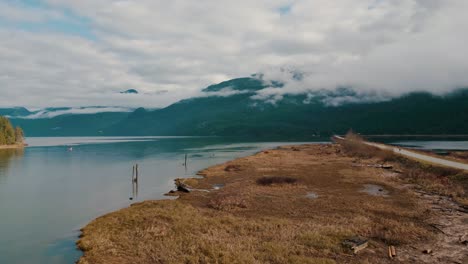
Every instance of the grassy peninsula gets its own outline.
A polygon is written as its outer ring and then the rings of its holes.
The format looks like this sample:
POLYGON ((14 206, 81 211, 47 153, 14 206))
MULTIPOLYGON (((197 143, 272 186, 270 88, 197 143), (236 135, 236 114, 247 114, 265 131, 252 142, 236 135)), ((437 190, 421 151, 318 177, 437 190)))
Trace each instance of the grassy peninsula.
POLYGON ((449 263, 445 261, 465 261, 468 249, 461 241, 465 238, 446 234, 463 234, 467 231, 468 215, 466 210, 468 189, 468 178, 465 173, 407 161, 388 153, 353 142, 349 144, 332 144, 289 146, 263 151, 255 155, 238 159, 203 170, 199 174, 204 177, 180 180, 193 191, 188 193, 174 192, 180 197, 176 200, 145 201, 95 219, 84 228, 78 246, 85 253, 78 263, 242 263, 394 263, 449 263), (342 243, 348 239, 357 237, 368 241, 368 247, 355 254, 342 243), (396 247, 396 256, 389 257, 388 246, 396 247))

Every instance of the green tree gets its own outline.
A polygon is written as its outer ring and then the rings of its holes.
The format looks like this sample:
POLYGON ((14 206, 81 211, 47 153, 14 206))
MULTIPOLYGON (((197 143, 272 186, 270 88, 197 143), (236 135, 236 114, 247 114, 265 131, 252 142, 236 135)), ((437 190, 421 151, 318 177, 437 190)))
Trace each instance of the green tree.
POLYGON ((17 126, 15 129, 15 139, 16 143, 23 143, 24 139, 24 133, 21 127, 17 126))
POLYGON ((6 141, 5 137, 2 130, 1 132, 0 130, 0 146, 2 145, 6 145, 6 141))
POLYGON ((6 145, 15 144, 16 142, 15 131, 9 120, 5 117, 0 117, 0 145, 6 145))

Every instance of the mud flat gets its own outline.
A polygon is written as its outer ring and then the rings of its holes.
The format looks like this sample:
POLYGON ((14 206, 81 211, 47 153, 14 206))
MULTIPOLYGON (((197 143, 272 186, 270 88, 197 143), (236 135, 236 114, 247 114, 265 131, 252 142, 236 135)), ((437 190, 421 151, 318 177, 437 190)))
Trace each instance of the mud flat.
POLYGON ((192 191, 188 193, 174 192, 180 197, 175 200, 146 201, 97 218, 82 229, 82 236, 77 244, 84 254, 78 263, 331 263, 467 263, 468 247, 464 239, 468 228, 468 215, 463 203, 465 195, 464 175, 459 174, 460 184, 432 190, 426 182, 415 180, 415 171, 396 159, 384 162, 392 165, 390 169, 371 165, 384 163, 382 157, 361 157, 337 144, 287 146, 260 152, 255 155, 238 159, 203 170, 199 174, 204 177, 182 180, 192 191), (343 242, 356 237, 368 242, 367 247, 354 254, 343 242), (452 190, 457 190, 458 199, 449 196, 435 190, 452 190), (389 258, 388 246, 395 246, 396 256, 389 258), (370 192, 363 191, 370 188, 370 192))

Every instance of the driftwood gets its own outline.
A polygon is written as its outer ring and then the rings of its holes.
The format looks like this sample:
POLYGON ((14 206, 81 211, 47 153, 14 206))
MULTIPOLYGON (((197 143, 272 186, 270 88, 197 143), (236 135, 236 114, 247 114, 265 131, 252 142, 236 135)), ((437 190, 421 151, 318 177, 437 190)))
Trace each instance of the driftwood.
POLYGON ((393 166, 392 165, 384 164, 370 164, 366 166, 371 167, 378 168, 387 169, 393 169, 393 166))
POLYGON ((186 184, 180 179, 175 179, 175 184, 177 188, 178 192, 179 191, 188 193, 191 192, 191 187, 186 184))
POLYGON ((357 237, 354 237, 347 239, 342 242, 343 246, 344 246, 353 251, 354 255, 355 254, 364 249, 367 248, 368 244, 368 240, 361 238, 357 237))

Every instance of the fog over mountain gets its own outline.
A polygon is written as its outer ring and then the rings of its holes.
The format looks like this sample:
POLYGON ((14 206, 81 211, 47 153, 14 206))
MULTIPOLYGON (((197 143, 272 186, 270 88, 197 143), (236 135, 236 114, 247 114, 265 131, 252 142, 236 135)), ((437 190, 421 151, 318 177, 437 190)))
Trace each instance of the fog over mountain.
MULTIPOLYGON (((312 0, 166 1, 147 0, 131 1, 96 0, 69 1, 60 0, 13 0, 0 3, 0 107, 21 106, 37 108, 64 106, 75 107, 88 106, 163 107, 182 99, 203 95, 202 89, 211 84, 254 73, 263 73, 263 81, 281 81, 285 86, 262 89, 251 99, 275 103, 283 98, 285 94, 303 94, 312 98, 316 91, 352 88, 363 101, 387 100, 412 91, 428 91, 439 95, 468 85, 468 37, 466 33, 468 2, 463 0, 312 0), (130 87, 136 88, 139 94, 119 94, 130 87)), ((329 102, 331 105, 344 103, 349 99, 344 98, 329 102)))

